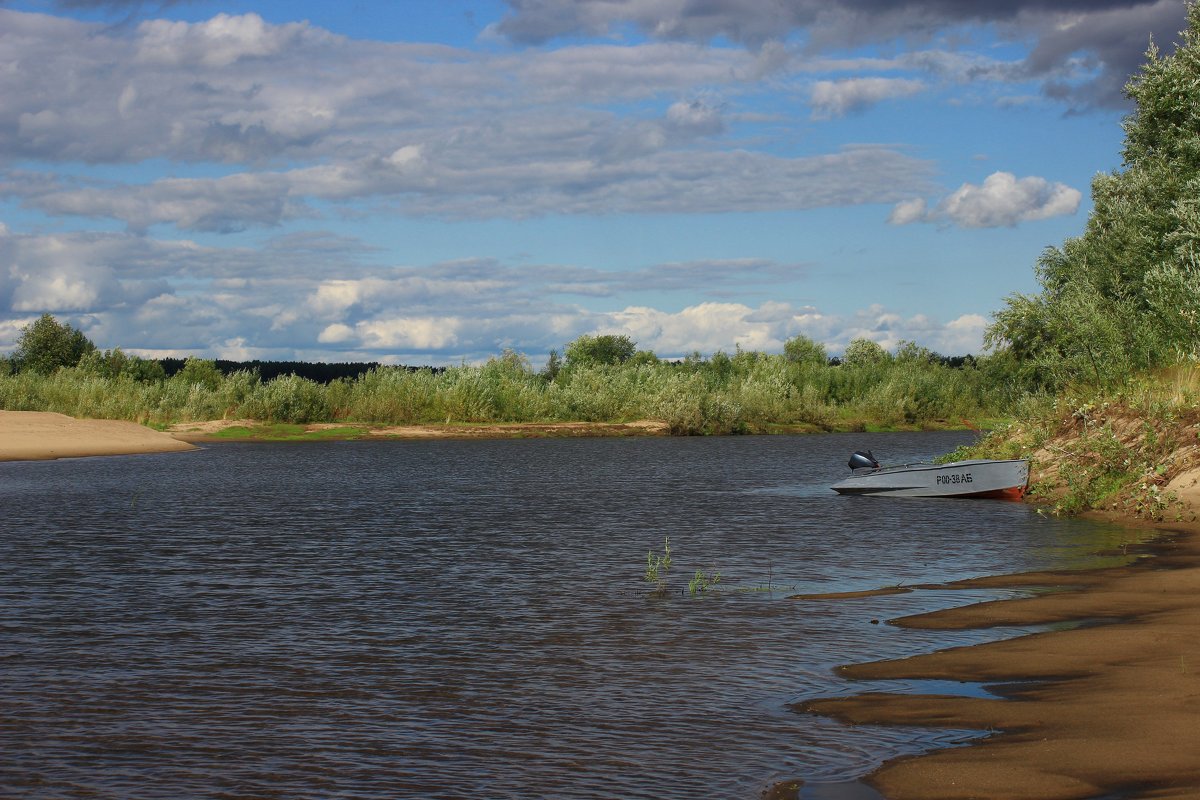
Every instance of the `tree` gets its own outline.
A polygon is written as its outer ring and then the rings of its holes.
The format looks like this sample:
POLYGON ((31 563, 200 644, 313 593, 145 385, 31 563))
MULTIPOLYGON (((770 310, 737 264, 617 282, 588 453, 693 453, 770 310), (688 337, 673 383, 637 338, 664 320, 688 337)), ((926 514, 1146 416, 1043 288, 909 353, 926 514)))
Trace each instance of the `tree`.
POLYGON ((815 364, 824 365, 828 363, 828 357, 824 345, 804 335, 798 335, 784 342, 784 357, 791 362, 801 364, 815 364))
POLYGON ((1037 296, 1011 295, 987 332, 989 346, 1009 349, 1026 373, 1052 374, 1057 385, 1080 379, 1104 383, 1184 357, 1200 356, 1200 223, 1200 5, 1192 1, 1187 8, 1188 25, 1174 53, 1163 57, 1152 43, 1141 71, 1126 84, 1126 95, 1136 103, 1136 110, 1124 120, 1123 170, 1096 176, 1092 186, 1093 208, 1082 235, 1046 250, 1039 260, 1036 272, 1043 291, 1037 296))
POLYGON ((844 364, 851 366, 862 366, 880 364, 892 359, 890 354, 879 344, 871 340, 863 338, 858 338, 851 341, 847 347, 842 360, 844 364))
POLYGON ((96 349, 84 355, 76 366, 80 369, 92 374, 109 379, 114 379, 123 375, 145 384, 165 380, 165 371, 160 361, 127 355, 119 347, 111 350, 100 351, 96 349))
POLYGON ((549 353, 546 365, 540 375, 548 382, 553 382, 558 375, 562 367, 562 363, 557 351, 552 348, 549 353))
POLYGON ((170 380, 187 385, 201 385, 210 390, 214 390, 221 386, 224 376, 218 368, 213 360, 201 359, 189 357, 184 364, 181 370, 173 376, 170 380))
POLYGON ((912 363, 928 365, 942 362, 942 357, 930 349, 908 340, 901 340, 897 345, 894 355, 895 361, 903 363, 912 363))
POLYGON ((587 365, 610 365, 623 363, 631 358, 636 352, 636 344, 626 335, 602 335, 592 336, 584 334, 565 347, 565 357, 568 365, 574 366, 587 365))
POLYGON ((38 320, 24 327, 11 358, 14 370, 48 374, 62 367, 74 367, 83 356, 95 350, 95 345, 80 331, 73 328, 68 324, 57 322, 51 314, 45 312, 38 320))

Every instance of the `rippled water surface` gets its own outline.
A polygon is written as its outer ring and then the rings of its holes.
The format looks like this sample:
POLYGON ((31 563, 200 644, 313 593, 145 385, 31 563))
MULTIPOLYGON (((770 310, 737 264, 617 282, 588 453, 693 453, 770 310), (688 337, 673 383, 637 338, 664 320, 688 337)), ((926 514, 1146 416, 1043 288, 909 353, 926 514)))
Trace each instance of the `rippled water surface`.
POLYGON ((789 710, 796 701, 858 689, 831 674, 833 666, 1013 635, 1013 630, 949 634, 872 624, 876 620, 998 596, 994 593, 927 591, 841 602, 788 600, 793 593, 877 588, 1052 566, 1081 565, 1125 534, 1119 529, 1041 517, 1018 503, 840 497, 829 491, 851 450, 870 446, 885 462, 926 458, 954 448, 968 433, 681 439, 616 439, 216 445, 194 453, 0 465, 0 796, 45 798, 754 798, 778 780, 804 779, 803 797, 820 797, 819 785, 855 780, 891 756, 962 741, 968 733, 844 726, 789 710), (647 550, 661 553, 667 536, 673 552, 666 593, 652 594, 643 578, 647 550), (686 584, 697 570, 721 573, 720 592, 692 596, 686 584))

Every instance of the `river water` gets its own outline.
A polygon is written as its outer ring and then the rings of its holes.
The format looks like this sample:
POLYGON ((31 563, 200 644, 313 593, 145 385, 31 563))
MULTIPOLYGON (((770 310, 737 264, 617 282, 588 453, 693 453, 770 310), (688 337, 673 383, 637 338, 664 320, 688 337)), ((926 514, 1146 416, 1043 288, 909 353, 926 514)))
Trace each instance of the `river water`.
POLYGON ((790 710, 793 702, 869 688, 922 690, 929 686, 848 683, 832 673, 836 664, 899 656, 1014 635, 1015 629, 959 633, 905 630, 878 622, 905 614, 1003 596, 1002 592, 930 591, 836 602, 788 599, 796 593, 869 589, 1047 567, 1083 566, 1130 534, 1117 527, 1048 518, 1015 503, 841 497, 830 491, 852 449, 871 448, 885 463, 929 458, 969 440, 965 432, 754 437, 224 444, 182 454, 0 464, 0 796, 31 798, 755 798, 777 781, 804 780, 800 798, 875 796, 854 781, 890 757, 964 742, 976 733, 853 727, 790 710), (663 592, 644 580, 647 551, 662 555, 666 538, 672 551, 663 592), (697 570, 721 577, 715 591, 693 594, 686 586, 697 570))

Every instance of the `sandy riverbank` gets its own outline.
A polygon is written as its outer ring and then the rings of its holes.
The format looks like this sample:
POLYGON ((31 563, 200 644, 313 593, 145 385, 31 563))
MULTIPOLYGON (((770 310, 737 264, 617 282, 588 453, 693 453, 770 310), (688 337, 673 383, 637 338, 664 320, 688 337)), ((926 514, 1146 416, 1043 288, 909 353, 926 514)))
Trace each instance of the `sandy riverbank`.
POLYGON ((19 460, 41 460, 76 457, 171 452, 195 449, 194 445, 132 422, 108 420, 77 419, 60 414, 40 412, 0 411, 0 461, 19 460))
POLYGON ((267 441, 275 439, 370 439, 381 440, 404 439, 468 439, 660 436, 669 435, 669 426, 662 421, 644 420, 621 423, 578 422, 528 423, 459 423, 404 425, 394 425, 363 423, 312 423, 301 425, 271 425, 252 420, 213 420, 215 421, 177 423, 169 428, 170 435, 187 442, 237 441, 267 441))
POLYGON ((363 439, 504 438, 623 436, 656 436, 669 434, 666 424, 655 421, 637 421, 626 423, 535 423, 415 425, 405 426, 318 423, 300 426, 284 426, 288 430, 280 431, 252 420, 225 420, 178 423, 164 433, 128 421, 79 419, 60 414, 44 412, 0 411, 0 461, 19 460, 42 460, 71 457, 170 452, 195 449, 197 443, 217 441, 332 438, 363 439))
POLYGON ((982 578, 945 587, 1046 587, 1058 590, 1032 597, 978 604, 895 620, 901 627, 943 629, 1083 623, 1076 627, 889 661, 844 666, 839 672, 851 680, 932 679, 986 683, 999 697, 872 693, 865 684, 863 694, 805 702, 795 710, 833 716, 852 724, 900 724, 995 732, 977 744, 888 762, 867 780, 890 799, 984 798, 1046 800, 1101 797, 1200 798, 1200 608, 1200 529, 1194 524, 1162 530, 1160 540, 1141 548, 1148 557, 1124 567, 1080 572, 1036 573, 982 578))

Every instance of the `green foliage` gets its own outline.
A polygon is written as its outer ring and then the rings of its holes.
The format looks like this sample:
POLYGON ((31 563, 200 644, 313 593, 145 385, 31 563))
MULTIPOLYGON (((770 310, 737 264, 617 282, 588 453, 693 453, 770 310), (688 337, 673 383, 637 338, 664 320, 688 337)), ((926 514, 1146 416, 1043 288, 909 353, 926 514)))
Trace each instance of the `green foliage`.
POLYGON ((553 381, 534 371, 525 356, 509 350, 479 366, 463 365, 443 370, 377 367, 356 378, 321 384, 286 373, 264 383, 256 372, 242 370, 224 376, 212 361, 190 358, 172 378, 161 381, 158 363, 130 357, 118 350, 90 353, 76 366, 48 375, 26 372, 0 376, 0 407, 127 419, 155 424, 244 417, 269 422, 353 422, 395 424, 522 422, 625 422, 642 419, 663 420, 675 435, 707 435, 768 431, 780 426, 822 430, 955 425, 964 418, 996 417, 1012 399, 1008 388, 994 389, 988 359, 954 368, 925 356, 916 346, 907 346, 894 358, 888 354, 834 366, 816 360, 795 362, 782 355, 742 351, 693 356, 678 364, 636 353, 622 364, 574 364, 561 368, 553 381))
POLYGON ((1083 234, 1043 253, 1036 270, 1042 287, 1040 295, 1011 295, 987 332, 988 345, 1010 351, 1015 375, 1031 388, 1058 390, 1078 381, 1111 388, 1139 372, 1164 366, 1200 354, 1200 198, 1200 5, 1188 3, 1188 26, 1175 53, 1165 57, 1151 44, 1141 71, 1126 85, 1126 93, 1136 104, 1136 111, 1124 121, 1123 170, 1096 176, 1092 186, 1093 208, 1083 234))
POLYGON ((84 354, 76 366, 87 373, 110 379, 124 375, 143 383, 150 383, 165 380, 165 371, 159 362, 125 354, 120 348, 102 351, 94 349, 84 354))
POLYGON ((49 374, 62 367, 73 367, 87 354, 95 350, 95 345, 80 331, 73 328, 68 324, 58 322, 48 313, 44 313, 38 320, 24 327, 11 357, 12 364, 16 371, 25 371, 42 374, 49 374))
POLYGON ((194 358, 188 358, 181 370, 172 376, 171 380, 186 386, 198 385, 211 390, 215 389, 220 386, 223 380, 223 375, 217 368, 214 361, 210 360, 194 358))
POLYGON ((788 361, 798 364, 813 364, 824 365, 829 358, 823 345, 803 335, 798 335, 784 342, 784 356, 788 361))
POLYGON ((629 337, 622 335, 582 335, 565 347, 565 355, 568 366, 613 365, 624 363, 633 357, 636 351, 636 345, 629 337))
POLYGON ((845 351, 842 362, 850 366, 866 366, 877 365, 889 360, 890 356, 884 348, 876 342, 863 338, 857 338, 850 342, 845 351))
POLYGON ((660 589, 664 578, 671 565, 670 538, 665 536, 662 555, 656 554, 653 550, 648 551, 644 578, 645 582, 660 584, 660 589))
POLYGON ((239 415, 271 423, 308 423, 326 420, 330 417, 323 387, 315 382, 293 375, 277 376, 269 382, 257 384, 239 407, 239 415))
POLYGON ((551 349, 549 353, 547 363, 541 374, 546 381, 553 381, 557 376, 562 367, 562 362, 556 349, 551 349))
POLYGON ((688 591, 693 595, 717 590, 722 578, 721 573, 715 570, 706 571, 697 569, 688 584, 688 591))

